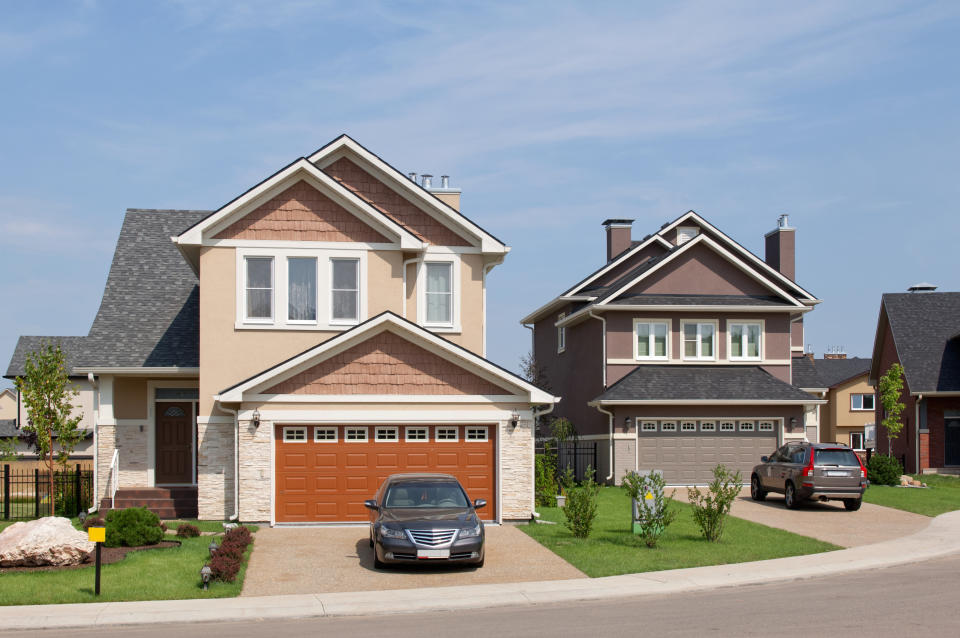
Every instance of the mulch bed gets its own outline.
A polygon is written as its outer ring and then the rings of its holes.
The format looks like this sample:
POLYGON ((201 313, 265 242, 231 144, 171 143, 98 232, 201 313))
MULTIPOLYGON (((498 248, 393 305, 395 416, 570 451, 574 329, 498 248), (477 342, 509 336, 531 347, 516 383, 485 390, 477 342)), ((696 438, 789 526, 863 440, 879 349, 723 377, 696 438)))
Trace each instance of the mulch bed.
MULTIPOLYGON (((181 545, 180 541, 165 540, 155 545, 150 545, 135 547, 110 547, 102 546, 101 551, 101 564, 104 565, 119 562, 130 552, 164 548, 177 547, 181 545)), ((6 567, 0 568, 0 573, 21 572, 38 572, 68 570, 89 567, 95 564, 95 550, 86 561, 77 565, 63 566, 54 566, 50 565, 19 567, 6 567)))

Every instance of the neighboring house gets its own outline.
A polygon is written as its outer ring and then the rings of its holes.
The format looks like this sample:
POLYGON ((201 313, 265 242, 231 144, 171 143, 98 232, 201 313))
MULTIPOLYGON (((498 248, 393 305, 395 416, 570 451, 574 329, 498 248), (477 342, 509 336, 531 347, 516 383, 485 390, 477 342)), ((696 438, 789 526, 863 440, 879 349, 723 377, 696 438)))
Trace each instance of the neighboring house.
POLYGON ((792 360, 803 353, 803 318, 819 301, 794 281, 794 231, 781 216, 778 228, 766 235, 766 263, 748 251, 692 210, 637 242, 631 239, 632 220, 614 219, 604 221, 607 239, 606 264, 522 320, 533 327, 533 355, 552 391, 563 397, 554 414, 570 418, 582 439, 601 441, 598 478, 617 481, 628 471, 659 469, 670 484, 698 484, 710 481, 712 468, 720 463, 745 472, 786 439, 804 439, 804 411, 823 403, 792 384, 792 360))
MULTIPOLYGON (((486 360, 486 275, 510 249, 459 212, 459 189, 434 188, 428 175, 421 186, 345 135, 308 156, 296 160, 215 211, 127 210, 100 308, 87 337, 63 338, 71 374, 87 377, 96 397, 96 493, 109 507, 114 489, 120 506, 128 496, 152 494, 156 508, 212 519, 298 523, 366 521, 365 501, 385 476, 402 471, 439 471, 458 475, 472 498, 485 498, 490 505, 481 513, 493 520, 529 518, 533 510, 533 410, 559 400, 486 360)), ((6 376, 16 376, 36 338, 21 337, 6 376)))
POLYGON ((927 284, 921 284, 911 288, 909 293, 887 293, 882 296, 869 379, 870 384, 877 388, 875 421, 877 425, 877 452, 888 453, 888 439, 885 429, 881 426, 883 411, 879 395, 878 381, 894 363, 900 363, 904 370, 904 386, 900 399, 906 406, 902 414, 903 428, 890 447, 894 455, 902 459, 907 472, 945 471, 960 472, 960 292, 931 292, 936 288, 927 284))
POLYGON ((0 393, 0 420, 13 419, 17 419, 18 407, 18 397, 16 391, 10 388, 5 388, 0 393))
POLYGON ((813 354, 794 360, 793 384, 828 402, 824 405, 819 405, 807 414, 807 427, 816 426, 819 432, 819 441, 845 444, 859 451, 865 451, 866 437, 866 428, 873 425, 875 420, 874 391, 868 380, 871 360, 857 357, 849 358, 844 353, 831 353, 820 359, 813 359, 813 354))
MULTIPOLYGON (((0 405, 3 415, 0 419, 0 438, 16 439, 15 451, 24 460, 36 459, 35 449, 20 440, 21 428, 27 421, 27 413, 23 405, 19 403, 16 390, 6 389, 0 393, 0 405)), ((85 432, 83 438, 74 448, 69 458, 76 460, 87 460, 93 458, 93 394, 85 378, 71 378, 71 382, 78 394, 70 400, 74 403, 73 416, 79 413, 84 415, 77 427, 85 432)))

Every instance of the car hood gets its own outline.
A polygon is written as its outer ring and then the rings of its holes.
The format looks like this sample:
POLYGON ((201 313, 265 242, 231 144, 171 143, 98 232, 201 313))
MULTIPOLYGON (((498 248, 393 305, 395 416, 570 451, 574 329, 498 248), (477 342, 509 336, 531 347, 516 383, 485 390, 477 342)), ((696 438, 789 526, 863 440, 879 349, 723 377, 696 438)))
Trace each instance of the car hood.
POLYGON ((428 528, 433 527, 451 527, 464 528, 476 526, 478 519, 472 509, 454 508, 421 509, 417 508, 385 508, 381 510, 380 523, 396 523, 408 526, 414 524, 418 527, 428 528))

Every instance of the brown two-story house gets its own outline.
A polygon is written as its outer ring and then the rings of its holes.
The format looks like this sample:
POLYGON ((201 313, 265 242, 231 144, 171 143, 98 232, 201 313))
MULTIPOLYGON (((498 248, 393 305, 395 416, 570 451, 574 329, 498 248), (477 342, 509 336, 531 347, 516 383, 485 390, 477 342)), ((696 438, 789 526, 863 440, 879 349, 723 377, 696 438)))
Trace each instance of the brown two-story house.
POLYGON ((759 259, 692 210, 640 240, 632 240, 632 219, 611 219, 603 222, 607 239, 604 265, 521 321, 533 327, 533 353, 553 392, 563 397, 554 414, 571 419, 581 439, 601 441, 597 476, 615 482, 628 470, 661 470, 670 484, 698 484, 710 481, 712 468, 720 463, 745 472, 787 438, 804 439, 804 411, 824 402, 792 385, 792 358, 803 354, 803 317, 820 301, 794 281, 795 231, 782 216, 776 229, 766 235, 766 261, 759 259))

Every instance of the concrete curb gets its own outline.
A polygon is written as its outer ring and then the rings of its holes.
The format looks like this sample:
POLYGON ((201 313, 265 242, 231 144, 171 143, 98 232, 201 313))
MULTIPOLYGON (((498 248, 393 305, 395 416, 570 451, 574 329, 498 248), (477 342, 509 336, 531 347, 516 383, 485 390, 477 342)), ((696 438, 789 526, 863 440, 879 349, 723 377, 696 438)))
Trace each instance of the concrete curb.
POLYGON ((180 623, 411 613, 570 602, 666 594, 803 579, 893 566, 924 561, 960 552, 960 510, 937 516, 924 530, 902 538, 826 553, 735 564, 661 571, 600 578, 363 592, 352 592, 218 599, 96 603, 0 607, 0 626, 5 630, 180 623))

